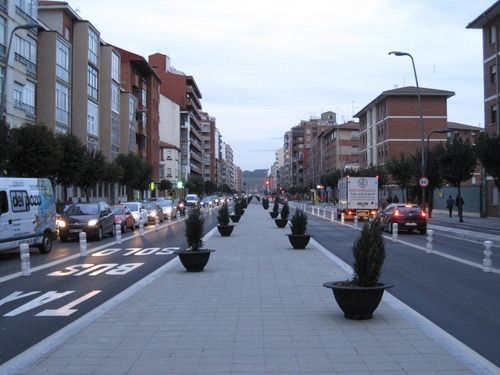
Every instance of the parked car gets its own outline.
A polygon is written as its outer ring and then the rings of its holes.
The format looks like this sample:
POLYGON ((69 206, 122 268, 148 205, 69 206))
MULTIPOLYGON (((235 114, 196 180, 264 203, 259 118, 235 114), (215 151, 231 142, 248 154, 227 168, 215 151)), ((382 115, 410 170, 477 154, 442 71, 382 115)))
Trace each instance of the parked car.
POLYGON ((80 203, 75 203, 68 208, 64 213, 59 223, 59 235, 62 242, 66 241, 71 237, 78 237, 80 232, 85 232, 89 239, 92 238, 97 240, 101 240, 104 234, 115 235, 115 228, 114 215, 109 205, 104 202, 84 202, 80 203))
POLYGON ((393 228, 392 224, 397 223, 398 225, 398 231, 412 231, 417 230, 422 234, 426 234, 427 222, 427 214, 417 204, 407 203, 393 203, 388 205, 385 209, 379 211, 379 215, 381 219, 382 228, 392 234, 393 228))
POLYGON ((147 211, 147 218, 148 224, 155 224, 156 217, 158 217, 159 221, 159 222, 163 223, 164 221, 164 215, 162 207, 155 201, 149 201, 145 203, 145 207, 147 211))
POLYGON ((121 233, 125 233, 129 229, 133 231, 135 230, 135 220, 133 216, 131 211, 124 205, 116 205, 112 207, 112 211, 115 216, 115 226, 116 224, 120 225, 121 233))
POLYGON ((124 204, 131 212, 134 218, 135 222, 135 227, 139 227, 140 224, 147 225, 148 223, 148 216, 147 211, 142 202, 132 201, 130 202, 125 202, 124 204))
POLYGON ((187 194, 185 198, 186 204, 186 206, 197 206, 199 203, 199 199, 197 195, 195 194, 187 194))
POLYGON ((177 216, 177 209, 172 199, 163 199, 159 201, 158 202, 158 203, 162 209, 163 210, 164 218, 168 219, 169 218, 176 218, 177 216))

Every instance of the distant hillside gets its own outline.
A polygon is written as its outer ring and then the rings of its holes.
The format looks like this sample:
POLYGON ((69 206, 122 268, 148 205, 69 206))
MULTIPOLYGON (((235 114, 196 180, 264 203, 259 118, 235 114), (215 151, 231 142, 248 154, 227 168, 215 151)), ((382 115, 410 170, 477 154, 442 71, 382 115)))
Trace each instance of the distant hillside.
POLYGON ((268 173, 268 169, 260 169, 252 171, 243 171, 242 177, 242 181, 248 192, 259 192, 264 189, 265 185, 265 181, 267 177, 268 173))

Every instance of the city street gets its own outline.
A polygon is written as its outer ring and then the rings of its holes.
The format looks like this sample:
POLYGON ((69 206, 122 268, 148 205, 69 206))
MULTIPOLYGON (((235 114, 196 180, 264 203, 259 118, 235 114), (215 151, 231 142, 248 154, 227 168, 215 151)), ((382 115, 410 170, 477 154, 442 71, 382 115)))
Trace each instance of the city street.
MULTIPOLYGON (((390 293, 465 344, 497 365, 500 365, 500 345, 495 345, 500 327, 498 316, 500 309, 500 273, 498 269, 500 265, 499 240, 494 244, 492 260, 497 272, 484 272, 479 267, 482 261, 484 248, 481 241, 477 239, 484 235, 481 231, 499 233, 497 228, 472 223, 467 227, 476 231, 477 236, 461 237, 460 233, 453 235, 454 223, 447 226, 443 232, 434 229, 433 244, 434 254, 426 254, 426 236, 412 233, 399 233, 397 242, 392 241, 392 236, 386 233, 386 260, 381 279, 385 283, 394 285, 390 293)), ((344 225, 310 215, 309 231, 316 241, 351 266, 353 261, 351 248, 357 232, 352 221, 346 221, 344 225)), ((431 219, 429 227, 448 225, 449 219, 431 219)), ((358 230, 363 225, 360 221, 358 230)))
MULTIPOLYGON (((2 339, 0 343, 0 364, 5 362, 76 320, 162 266, 174 257, 171 251, 186 247, 184 232, 184 219, 178 219, 171 222, 162 224, 158 232, 153 225, 145 227, 145 236, 141 237, 139 231, 130 232, 123 236, 121 244, 117 244, 114 237, 107 237, 100 242, 88 241, 88 256, 80 258, 79 241, 63 243, 56 241, 51 254, 41 255, 36 249, 32 249, 32 274, 28 277, 19 276, 19 251, 0 253, 0 328, 2 339)), ((208 211, 206 215, 205 234, 215 225, 216 215, 208 211)))

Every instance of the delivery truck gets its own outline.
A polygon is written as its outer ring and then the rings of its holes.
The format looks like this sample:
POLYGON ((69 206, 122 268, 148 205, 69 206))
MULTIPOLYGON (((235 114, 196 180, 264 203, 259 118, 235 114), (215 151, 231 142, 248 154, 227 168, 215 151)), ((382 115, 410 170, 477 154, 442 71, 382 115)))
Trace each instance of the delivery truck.
POLYGON ((52 242, 57 238, 56 223, 56 210, 53 190, 50 181, 45 178, 30 178, 0 177, 0 251, 18 248, 22 243, 26 243, 30 246, 38 247, 41 253, 49 253, 52 248, 52 242))
POLYGON ((353 177, 347 176, 340 179, 338 184, 339 190, 339 202, 337 208, 337 214, 339 219, 340 219, 343 212, 345 219, 351 219, 357 216, 359 218, 372 218, 376 216, 378 212, 378 177, 353 177))

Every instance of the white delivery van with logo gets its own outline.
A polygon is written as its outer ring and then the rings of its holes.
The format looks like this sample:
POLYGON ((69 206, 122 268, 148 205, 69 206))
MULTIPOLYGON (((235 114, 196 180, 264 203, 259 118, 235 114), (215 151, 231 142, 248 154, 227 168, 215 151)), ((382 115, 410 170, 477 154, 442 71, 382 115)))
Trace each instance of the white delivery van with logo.
POLYGON ((38 247, 41 253, 49 253, 52 248, 52 242, 57 238, 56 223, 56 211, 54 194, 50 181, 45 178, 25 178, 8 177, 0 179, 0 251, 17 248, 23 243, 38 247))

